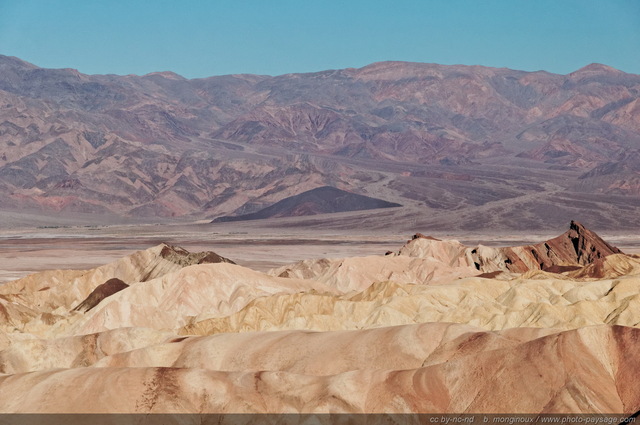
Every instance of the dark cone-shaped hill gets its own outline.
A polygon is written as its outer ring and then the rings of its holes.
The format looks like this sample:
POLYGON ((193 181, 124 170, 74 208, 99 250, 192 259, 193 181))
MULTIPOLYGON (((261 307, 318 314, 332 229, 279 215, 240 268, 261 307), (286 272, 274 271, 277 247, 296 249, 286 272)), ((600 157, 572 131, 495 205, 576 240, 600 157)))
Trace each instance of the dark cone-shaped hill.
POLYGON ((399 207, 399 204, 349 192, 329 186, 323 186, 284 199, 266 208, 251 214, 236 216, 226 216, 217 218, 212 222, 222 222, 252 220, 271 218, 305 216, 320 214, 375 209, 380 208, 399 207))

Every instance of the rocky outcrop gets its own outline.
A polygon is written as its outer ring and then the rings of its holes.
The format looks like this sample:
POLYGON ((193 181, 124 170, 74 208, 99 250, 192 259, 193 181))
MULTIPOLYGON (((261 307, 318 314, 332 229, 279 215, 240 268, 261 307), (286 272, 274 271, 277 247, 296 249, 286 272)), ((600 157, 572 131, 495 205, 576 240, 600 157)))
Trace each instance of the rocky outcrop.
POLYGON ((106 298, 130 286, 121 280, 116 278, 112 278, 97 287, 90 293, 88 297, 75 307, 72 311, 79 311, 85 313, 93 308, 106 298))
POLYGON ((0 322, 0 329, 10 329, 17 327, 39 334, 55 323, 68 323, 68 313, 72 315, 76 312, 88 312, 106 299, 110 299, 117 293, 141 283, 155 280, 176 272, 191 265, 225 263, 233 264, 233 262, 212 252, 190 253, 182 248, 161 244, 155 247, 134 253, 115 262, 87 271, 61 270, 33 274, 15 281, 0 285, 0 314, 4 313, 5 319, 0 322))
POLYGON ((468 253, 477 269, 487 273, 497 270, 505 270, 520 273, 530 270, 556 270, 560 267, 586 266, 609 255, 620 253, 619 249, 610 245, 593 232, 587 229, 580 223, 572 221, 569 230, 560 236, 538 244, 518 247, 491 249, 484 247, 472 248, 468 253))
POLYGON ((164 259, 172 262, 183 267, 198 264, 208 264, 223 263, 236 264, 231 260, 210 251, 196 253, 192 253, 182 248, 164 244, 159 254, 164 259))
MULTIPOLYGON (((556 273, 575 270, 594 263, 612 254, 621 253, 619 249, 610 245, 578 222, 572 221, 568 230, 560 236, 538 244, 522 246, 497 248, 480 245, 475 247, 468 247, 455 240, 443 240, 417 233, 396 254, 388 253, 383 257, 305 260, 295 264, 281 267, 270 272, 274 275, 307 279, 315 279, 334 286, 339 285, 345 288, 345 282, 354 282, 348 287, 363 289, 375 281, 390 280, 400 283, 434 284, 460 277, 475 276, 482 273, 524 273, 531 270, 543 270, 556 273)), ((497 278, 498 274, 488 275, 497 278)))

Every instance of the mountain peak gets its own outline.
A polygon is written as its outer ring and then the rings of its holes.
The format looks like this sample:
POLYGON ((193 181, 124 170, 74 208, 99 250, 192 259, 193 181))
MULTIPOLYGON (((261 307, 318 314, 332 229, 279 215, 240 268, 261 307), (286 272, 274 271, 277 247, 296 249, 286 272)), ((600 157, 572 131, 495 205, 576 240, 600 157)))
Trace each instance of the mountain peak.
POLYGON ((532 270, 559 271, 584 267, 613 254, 622 253, 619 249, 607 243, 594 232, 589 230, 578 221, 571 221, 569 228, 566 232, 556 237, 537 244, 512 247, 507 247, 484 251, 477 247, 470 251, 471 257, 479 270, 486 272, 492 272, 500 270, 507 270, 511 272, 522 273, 532 270))
POLYGON ((571 75, 596 74, 619 74, 623 72, 619 70, 610 66, 598 63, 592 63, 585 66, 570 74, 571 75))
POLYGON ((20 68, 27 69, 36 69, 39 67, 35 65, 13 56, 0 55, 0 69, 4 67, 20 68))
POLYGON ((579 222, 572 220, 568 231, 557 237, 546 241, 541 247, 549 253, 553 251, 553 257, 559 258, 565 261, 579 264, 583 266, 612 254, 621 253, 619 249, 609 244, 594 232, 588 229, 579 222))
POLYGON ((438 70, 441 66, 436 64, 394 61, 384 61, 373 63, 360 68, 355 71, 359 77, 363 77, 389 79, 394 79, 409 76, 428 74, 430 75, 438 70))
POLYGON ((570 230, 574 230, 577 232, 583 232, 586 230, 588 230, 582 224, 574 220, 571 220, 570 225, 570 230))
POLYGON ((174 72, 170 71, 163 71, 159 72, 154 72, 146 74, 142 77, 151 77, 158 76, 162 77, 166 79, 175 80, 184 80, 186 79, 182 76, 174 72))

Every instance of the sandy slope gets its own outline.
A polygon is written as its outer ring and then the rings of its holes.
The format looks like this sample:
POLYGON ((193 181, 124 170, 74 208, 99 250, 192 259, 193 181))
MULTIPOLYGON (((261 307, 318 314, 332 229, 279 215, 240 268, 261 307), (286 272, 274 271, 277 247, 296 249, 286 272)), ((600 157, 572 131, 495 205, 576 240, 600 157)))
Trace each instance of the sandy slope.
MULTIPOLYGON (((499 405, 503 413, 632 412, 640 402, 640 387, 629 372, 640 367, 640 363, 633 354, 638 350, 639 330, 632 328, 600 326, 564 332, 521 342, 510 340, 486 344, 485 339, 501 339, 501 334, 473 333, 449 349, 464 352, 456 357, 432 364, 407 354, 388 357, 383 364, 363 358, 343 364, 333 370, 317 370, 312 361, 289 372, 286 363, 270 364, 271 368, 256 370, 251 366, 265 366, 274 356, 267 355, 267 361, 240 363, 230 369, 217 367, 214 360, 207 369, 196 361, 179 360, 174 367, 112 367, 57 369, 0 377, 0 386, 6 394, 19 394, 23 396, 6 398, 2 410, 17 412, 254 412, 450 412, 495 413, 499 405)), ((386 338, 378 340, 379 344, 401 343, 398 348, 417 342, 401 328, 386 331, 386 338)), ((350 350, 341 353, 339 346, 333 353, 320 353, 315 362, 326 362, 326 354, 348 357, 350 350)), ((249 354, 259 353, 258 347, 249 354)))
POLYGON ((400 284, 392 282, 379 282, 356 294, 337 297, 323 294, 308 294, 278 295, 258 298, 238 313, 222 318, 213 318, 190 324, 181 332, 186 334, 305 328, 318 330, 355 329, 366 327, 431 322, 447 322, 464 323, 490 330, 497 330, 518 327, 547 327, 569 329, 598 324, 618 324, 635 327, 640 321, 637 311, 640 306, 640 260, 622 257, 625 261, 634 262, 634 273, 612 279, 573 279, 568 276, 537 271, 528 273, 510 280, 500 280, 474 277, 455 280, 447 284, 437 285, 400 284))

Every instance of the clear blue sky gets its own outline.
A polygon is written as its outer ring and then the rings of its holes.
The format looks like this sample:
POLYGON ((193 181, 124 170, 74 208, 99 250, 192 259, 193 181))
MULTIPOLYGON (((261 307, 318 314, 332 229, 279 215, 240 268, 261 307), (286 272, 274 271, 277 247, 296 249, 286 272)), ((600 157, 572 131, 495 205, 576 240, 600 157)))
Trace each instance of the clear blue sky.
POLYGON ((604 63, 627 72, 640 73, 640 0, 340 0, 208 0, 198 1, 126 0, 0 0, 0 54, 16 56, 42 67, 55 68, 75 68, 85 73, 145 74, 149 72, 170 70, 189 78, 235 73, 278 74, 362 66, 376 61, 395 60, 451 64, 483 65, 526 70, 545 70, 565 74, 593 62, 604 63))

